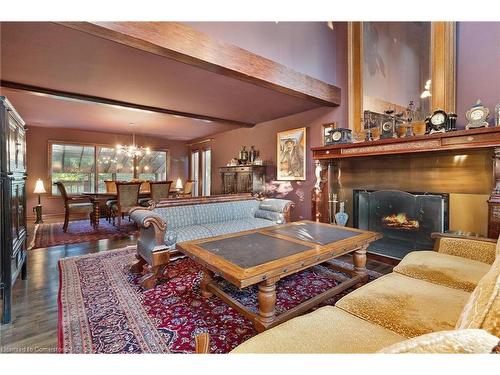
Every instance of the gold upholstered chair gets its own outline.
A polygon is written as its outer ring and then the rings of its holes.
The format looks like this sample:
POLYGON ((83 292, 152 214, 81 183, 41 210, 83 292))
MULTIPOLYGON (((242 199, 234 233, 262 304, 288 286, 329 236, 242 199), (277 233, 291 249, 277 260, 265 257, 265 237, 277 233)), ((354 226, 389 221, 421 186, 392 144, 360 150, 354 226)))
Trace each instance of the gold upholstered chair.
POLYGON ((131 208, 139 205, 138 202, 139 193, 141 182, 116 182, 117 190, 117 202, 110 206, 113 223, 115 226, 115 218, 118 218, 118 227, 122 226, 121 225, 121 221, 131 208))
POLYGON ((75 195, 68 195, 65 187, 62 182, 55 182, 54 185, 56 185, 64 201, 65 213, 65 217, 63 227, 63 231, 66 232, 69 224, 69 219, 72 214, 85 214, 89 217, 90 225, 92 225, 92 221, 91 214, 93 210, 93 205, 87 196, 75 195))

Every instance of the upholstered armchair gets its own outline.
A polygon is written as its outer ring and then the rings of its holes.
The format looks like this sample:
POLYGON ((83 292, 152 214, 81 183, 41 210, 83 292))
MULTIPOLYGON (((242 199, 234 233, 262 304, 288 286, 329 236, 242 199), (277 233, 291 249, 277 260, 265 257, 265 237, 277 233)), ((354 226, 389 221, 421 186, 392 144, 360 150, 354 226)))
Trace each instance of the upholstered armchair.
POLYGON ((110 206, 113 223, 115 226, 115 219, 118 218, 118 227, 122 226, 121 225, 121 221, 131 208, 138 206, 138 199, 141 182, 116 182, 117 192, 117 202, 110 206))
POLYGON ((89 218, 90 225, 92 225, 91 214, 93 210, 93 206, 88 197, 79 195, 68 195, 65 187, 62 182, 55 182, 54 185, 56 185, 64 201, 65 213, 65 217, 63 227, 63 231, 67 232, 70 216, 73 214, 87 214, 89 218))

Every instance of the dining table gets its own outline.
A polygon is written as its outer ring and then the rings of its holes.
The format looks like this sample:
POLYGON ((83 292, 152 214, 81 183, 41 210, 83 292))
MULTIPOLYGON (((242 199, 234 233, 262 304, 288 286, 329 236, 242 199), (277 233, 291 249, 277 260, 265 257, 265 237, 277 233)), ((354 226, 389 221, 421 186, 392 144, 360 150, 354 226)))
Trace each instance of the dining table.
MULTIPOLYGON (((88 196, 93 206, 93 210, 91 214, 92 227, 96 230, 99 228, 100 210, 100 206, 105 204, 107 200, 113 199, 117 199, 117 192, 83 192, 82 195, 88 196)), ((151 196, 151 192, 145 190, 139 192, 139 198, 146 198, 151 196)), ((177 197, 179 189, 172 189, 169 194, 173 197, 177 197)))

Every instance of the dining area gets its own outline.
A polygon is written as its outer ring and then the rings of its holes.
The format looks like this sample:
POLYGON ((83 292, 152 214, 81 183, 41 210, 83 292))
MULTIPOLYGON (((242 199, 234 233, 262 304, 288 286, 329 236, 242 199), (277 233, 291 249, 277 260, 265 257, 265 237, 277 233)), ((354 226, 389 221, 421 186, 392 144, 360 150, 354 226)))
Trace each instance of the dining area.
POLYGON ((105 191, 84 191, 80 194, 76 195, 68 193, 64 182, 59 181, 54 183, 57 188, 64 203, 65 210, 64 215, 63 231, 67 232, 70 221, 72 217, 77 215, 81 217, 82 214, 88 217, 90 226, 95 230, 99 230, 100 219, 103 218, 118 229, 122 226, 122 221, 128 217, 128 213, 131 208, 139 206, 146 207, 153 205, 157 202, 168 199, 175 199, 192 197, 194 180, 187 180, 184 184, 178 179, 175 184, 171 180, 159 181, 133 179, 131 180, 104 180, 105 187, 105 191))

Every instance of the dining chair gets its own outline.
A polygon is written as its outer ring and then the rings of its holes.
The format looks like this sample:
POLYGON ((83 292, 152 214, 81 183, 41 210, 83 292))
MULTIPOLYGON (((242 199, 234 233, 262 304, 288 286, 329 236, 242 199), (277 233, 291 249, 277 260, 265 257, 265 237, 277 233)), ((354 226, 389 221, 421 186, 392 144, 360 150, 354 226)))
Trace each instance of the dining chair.
POLYGON ((141 181, 140 191, 141 193, 146 192, 150 192, 151 189, 150 182, 149 180, 143 180, 145 181, 141 181))
MULTIPOLYGON (((139 205, 138 203, 139 193, 141 182, 116 182, 117 190, 117 202, 111 205, 111 213, 114 226, 115 224, 115 218, 118 217, 118 227, 122 226, 121 225, 121 221, 131 208, 139 205)), ((129 219, 130 222, 130 216, 129 219)))
MULTIPOLYGON (((106 191, 106 193, 116 194, 117 192, 116 181, 114 180, 104 180, 106 191)), ((117 202, 117 198, 111 198, 106 201, 106 207, 107 209, 105 215, 106 213, 106 219, 109 223, 111 220, 111 206, 117 202)))
POLYGON ((151 200, 157 202, 169 198, 170 190, 173 181, 154 181, 150 183, 150 198, 145 198, 139 199, 140 206, 148 207, 151 200))
POLYGON ((193 185, 195 181, 193 180, 187 180, 185 183, 183 190, 179 193, 179 197, 183 198, 188 197, 192 197, 192 195, 193 185))
POLYGON ((92 218, 91 214, 93 210, 93 205, 90 201, 89 197, 80 195, 68 195, 65 187, 62 182, 55 182, 54 185, 56 185, 64 201, 65 213, 65 217, 63 227, 63 231, 67 232, 70 216, 72 214, 88 214, 91 227, 92 225, 92 218), (86 203, 81 201, 86 200, 86 203))

